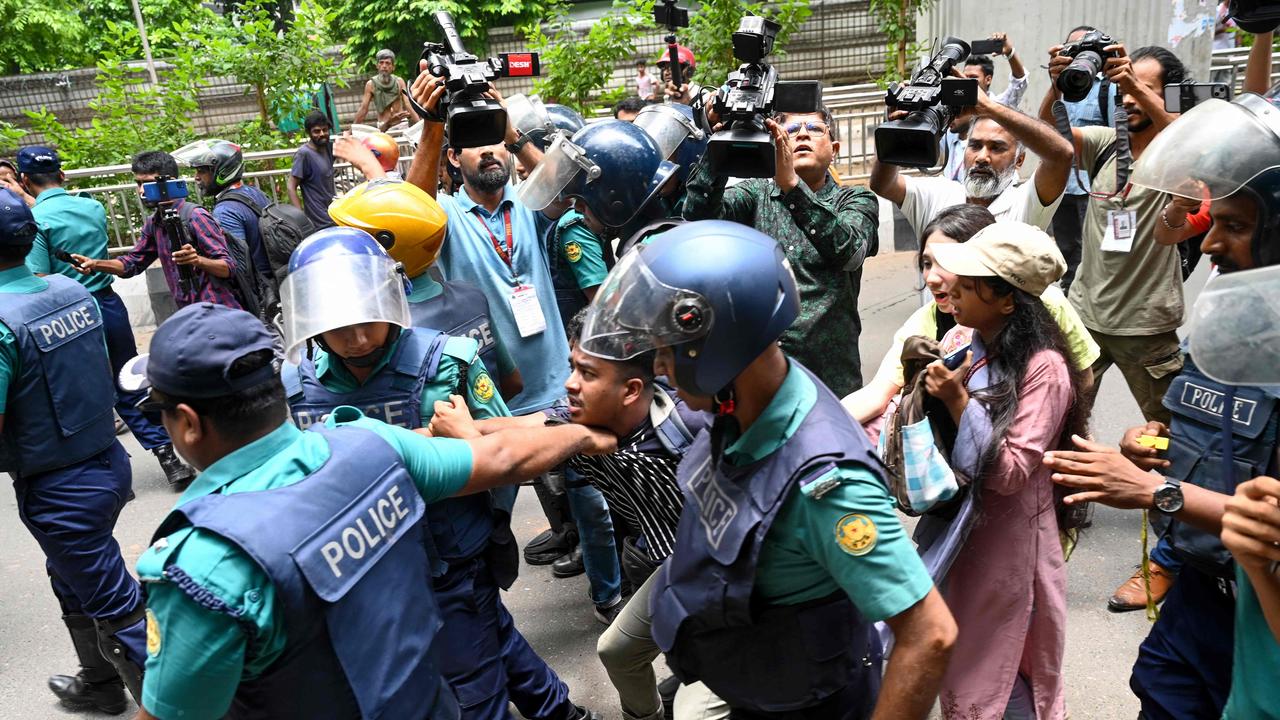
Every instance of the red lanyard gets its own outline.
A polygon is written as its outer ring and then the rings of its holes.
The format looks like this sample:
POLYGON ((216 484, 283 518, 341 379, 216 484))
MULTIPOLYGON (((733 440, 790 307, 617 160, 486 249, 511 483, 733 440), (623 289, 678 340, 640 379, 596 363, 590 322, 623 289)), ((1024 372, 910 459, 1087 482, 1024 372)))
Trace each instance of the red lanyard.
POLYGON ((967 386, 970 381, 977 371, 986 366, 988 362, 988 357, 984 356, 971 366, 964 379, 964 384, 967 386))
POLYGON ((514 251, 513 229, 510 219, 510 209, 506 208, 503 212, 503 217, 506 245, 508 249, 504 249, 490 228, 477 211, 473 210, 475 219, 490 236, 493 247, 499 256, 508 266, 514 272, 512 259, 514 251))

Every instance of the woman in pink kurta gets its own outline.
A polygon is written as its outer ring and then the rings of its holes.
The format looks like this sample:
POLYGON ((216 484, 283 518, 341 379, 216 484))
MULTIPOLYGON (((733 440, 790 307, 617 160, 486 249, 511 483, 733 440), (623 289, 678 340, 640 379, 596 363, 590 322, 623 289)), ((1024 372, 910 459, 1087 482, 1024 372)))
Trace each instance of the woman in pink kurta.
POLYGON ((943 400, 960 427, 952 462, 979 477, 979 516, 940 589, 960 628, 939 698, 945 720, 1000 720, 1004 718, 1059 720, 1065 716, 1062 668, 1065 643, 1066 573, 1058 533, 1051 473, 1041 462, 1045 452, 1059 447, 1067 431, 1079 431, 1083 422, 1079 377, 1064 358, 1066 345, 1055 323, 1036 296, 1060 274, 1061 256, 1048 237, 1021 224, 995 223, 966 244, 935 256, 939 265, 960 276, 950 292, 958 323, 973 328, 970 362, 951 373, 941 366, 931 367, 930 392, 943 400), (982 261, 994 268, 986 273, 973 264, 982 261), (1011 230, 1003 225, 1021 226, 1008 243, 1011 230), (1024 280, 1016 285, 1003 277, 1024 280))

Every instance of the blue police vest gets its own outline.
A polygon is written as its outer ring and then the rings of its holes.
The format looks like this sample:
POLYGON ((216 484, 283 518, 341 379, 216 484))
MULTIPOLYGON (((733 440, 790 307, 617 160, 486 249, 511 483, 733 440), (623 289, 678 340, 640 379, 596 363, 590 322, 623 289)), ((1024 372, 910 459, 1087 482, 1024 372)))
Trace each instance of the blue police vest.
POLYGON ((471 338, 479 344, 479 355, 488 372, 497 378, 501 372, 498 363, 497 345, 489 315, 487 299, 479 289, 467 283, 443 282, 443 292, 439 295, 422 302, 411 302, 409 306, 413 326, 421 328, 435 328, 450 336, 471 338))
POLYGON ((50 284, 46 290, 30 294, 0 294, 0 319, 15 335, 20 368, 18 374, 11 378, 0 444, 0 470, 27 476, 76 464, 110 447, 115 439, 112 409, 115 401, 114 382, 106 347, 101 312, 89 292, 81 284, 57 274, 43 278, 50 284))
POLYGON ((851 686, 865 688, 863 715, 869 715, 878 695, 881 654, 873 625, 864 619, 843 590, 821 600, 793 605, 767 605, 753 596, 759 554, 777 514, 800 481, 828 472, 838 463, 858 463, 880 477, 884 472, 864 433, 851 420, 835 397, 815 377, 819 398, 794 436, 768 457, 747 467, 734 467, 712 457, 712 433, 699 433, 679 466, 679 481, 687 499, 677 530, 677 549, 658 571, 651 594, 652 633, 673 671, 685 683, 700 680, 733 707, 765 712, 783 712, 810 707, 851 686))
MULTIPOLYGON (((1274 466, 1280 422, 1280 404, 1275 396, 1257 387, 1228 387, 1202 374, 1188 355, 1182 371, 1173 381, 1163 400, 1164 406, 1172 412, 1166 476, 1224 494, 1233 495, 1238 484, 1259 475, 1270 474, 1274 466), (1231 448, 1223 448, 1223 412, 1227 393, 1234 390, 1235 396, 1231 418, 1231 448), (1223 459, 1226 452, 1230 453, 1233 477, 1226 477, 1223 459)), ((1171 518, 1166 535, 1178 555, 1208 575, 1235 580, 1235 571, 1231 556, 1218 537, 1171 518)))
MULTIPOLYGON (((460 716, 456 700, 441 676, 431 647, 441 625, 440 613, 430 587, 421 537, 425 504, 396 451, 370 430, 349 428, 320 429, 332 453, 322 468, 295 484, 267 491, 206 495, 173 510, 154 537, 166 537, 182 527, 192 526, 218 534, 247 553, 267 573, 280 599, 288 643, 282 655, 259 677, 240 683, 229 718, 426 718, 454 720, 460 716)), ((176 566, 167 566, 163 576, 209 610, 230 610, 176 566)))
MULTIPOLYGON (((392 356, 385 367, 370 377, 355 391, 344 393, 331 392, 317 379, 314 363, 306 358, 297 368, 287 367, 283 377, 295 423, 305 429, 342 405, 356 406, 370 416, 392 425, 413 429, 423 427, 430 418, 432 410, 421 411, 421 395, 426 383, 434 379, 446 357, 445 348, 448 336, 435 330, 413 327, 403 332, 392 356)), ((433 576, 440 577, 447 571, 447 565, 470 559, 485 549, 496 527, 489 493, 478 493, 434 502, 427 508, 428 551, 433 560, 433 576)), ((458 362, 461 381, 465 384, 469 359, 450 357, 449 361, 458 362)), ((452 388, 433 400, 448 400, 447 392, 465 393, 465 387, 452 388)))
POLYGON ((548 256, 555 296, 562 323, 566 324, 582 309, 587 306, 588 301, 561 250, 560 237, 566 231, 575 226, 587 227, 584 217, 578 216, 566 223, 562 229, 557 222, 550 227, 548 233, 548 256))

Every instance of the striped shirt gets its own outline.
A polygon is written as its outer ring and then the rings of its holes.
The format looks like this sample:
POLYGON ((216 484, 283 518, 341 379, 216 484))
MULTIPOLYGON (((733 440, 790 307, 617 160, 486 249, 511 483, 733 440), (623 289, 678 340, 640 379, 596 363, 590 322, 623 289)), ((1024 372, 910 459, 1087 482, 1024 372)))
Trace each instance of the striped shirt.
MULTIPOLYGON (((177 265, 173 262, 170 242, 162 227, 157 227, 155 213, 145 220, 139 240, 130 252, 117 258, 124 266, 124 277, 131 277, 142 272, 158 258, 168 285, 178 308, 200 302, 209 302, 237 309, 243 309, 231 289, 230 282, 193 269, 193 292, 183 292, 177 265)), ((225 261, 234 274, 236 262, 231 258, 226 246, 222 229, 208 211, 197 206, 190 215, 191 243, 201 257, 225 261)), ((180 209, 186 201, 180 200, 175 207, 180 209)))
MULTIPOLYGON (((677 526, 685 500, 677 480, 677 467, 682 457, 670 452, 659 438, 650 419, 646 417, 643 423, 619 442, 619 449, 612 454, 596 456, 575 456, 568 464, 603 493, 611 511, 619 515, 644 538, 648 555, 655 562, 662 562, 675 548, 677 526)), ((710 424, 710 416, 690 409, 672 393, 676 409, 691 435, 695 435, 710 424)))

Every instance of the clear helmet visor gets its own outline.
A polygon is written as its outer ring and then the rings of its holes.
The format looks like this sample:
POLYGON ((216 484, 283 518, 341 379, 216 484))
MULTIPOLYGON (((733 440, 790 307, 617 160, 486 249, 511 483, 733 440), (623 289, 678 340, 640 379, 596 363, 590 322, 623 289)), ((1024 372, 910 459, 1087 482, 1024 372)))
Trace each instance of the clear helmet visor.
POLYGON ((646 131, 659 147, 660 155, 663 159, 670 159, 680 144, 690 137, 700 140, 702 132, 693 122, 676 109, 663 105, 649 105, 642 109, 635 119, 634 124, 646 131))
POLYGON ((654 349, 684 343, 703 337, 710 331, 714 318, 710 303, 698 293, 665 285, 656 278, 646 264, 643 251, 633 251, 625 256, 606 277, 588 311, 581 334, 579 345, 586 353, 606 359, 625 360, 654 349))
POLYGON ((1133 166, 1131 181, 1134 185, 1198 200, 1215 200, 1228 197, 1263 172, 1280 166, 1280 109, 1259 95, 1245 94, 1230 103, 1216 98, 1201 102, 1160 132, 1133 166))
POLYGON ((1192 359, 1200 370, 1213 379, 1229 385, 1280 385, 1280 265, 1258 269, 1229 273, 1216 278, 1205 287, 1194 306, 1190 336, 1190 351, 1192 359))
POLYGON ((506 98, 507 111, 509 121, 519 134, 524 135, 540 130, 544 131, 551 123, 550 117, 544 105, 537 95, 527 96, 523 94, 517 94, 506 98))
POLYGON ((171 153, 175 160, 190 167, 196 167, 213 163, 213 153, 207 140, 197 140, 182 147, 171 153))
POLYGON ((520 202, 532 210, 538 211, 542 210, 557 200, 564 189, 581 173, 587 173, 587 177, 598 177, 601 170, 585 156, 583 151, 562 134, 556 134, 551 144, 544 153, 542 159, 525 181, 520 184, 517 195, 520 202))
POLYGON ((281 290, 286 357, 289 362, 298 363, 306 341, 328 331, 351 325, 373 322, 387 322, 407 329, 412 324, 405 290, 404 277, 396 262, 385 256, 359 255, 341 255, 310 263, 289 274, 282 283, 281 290))

